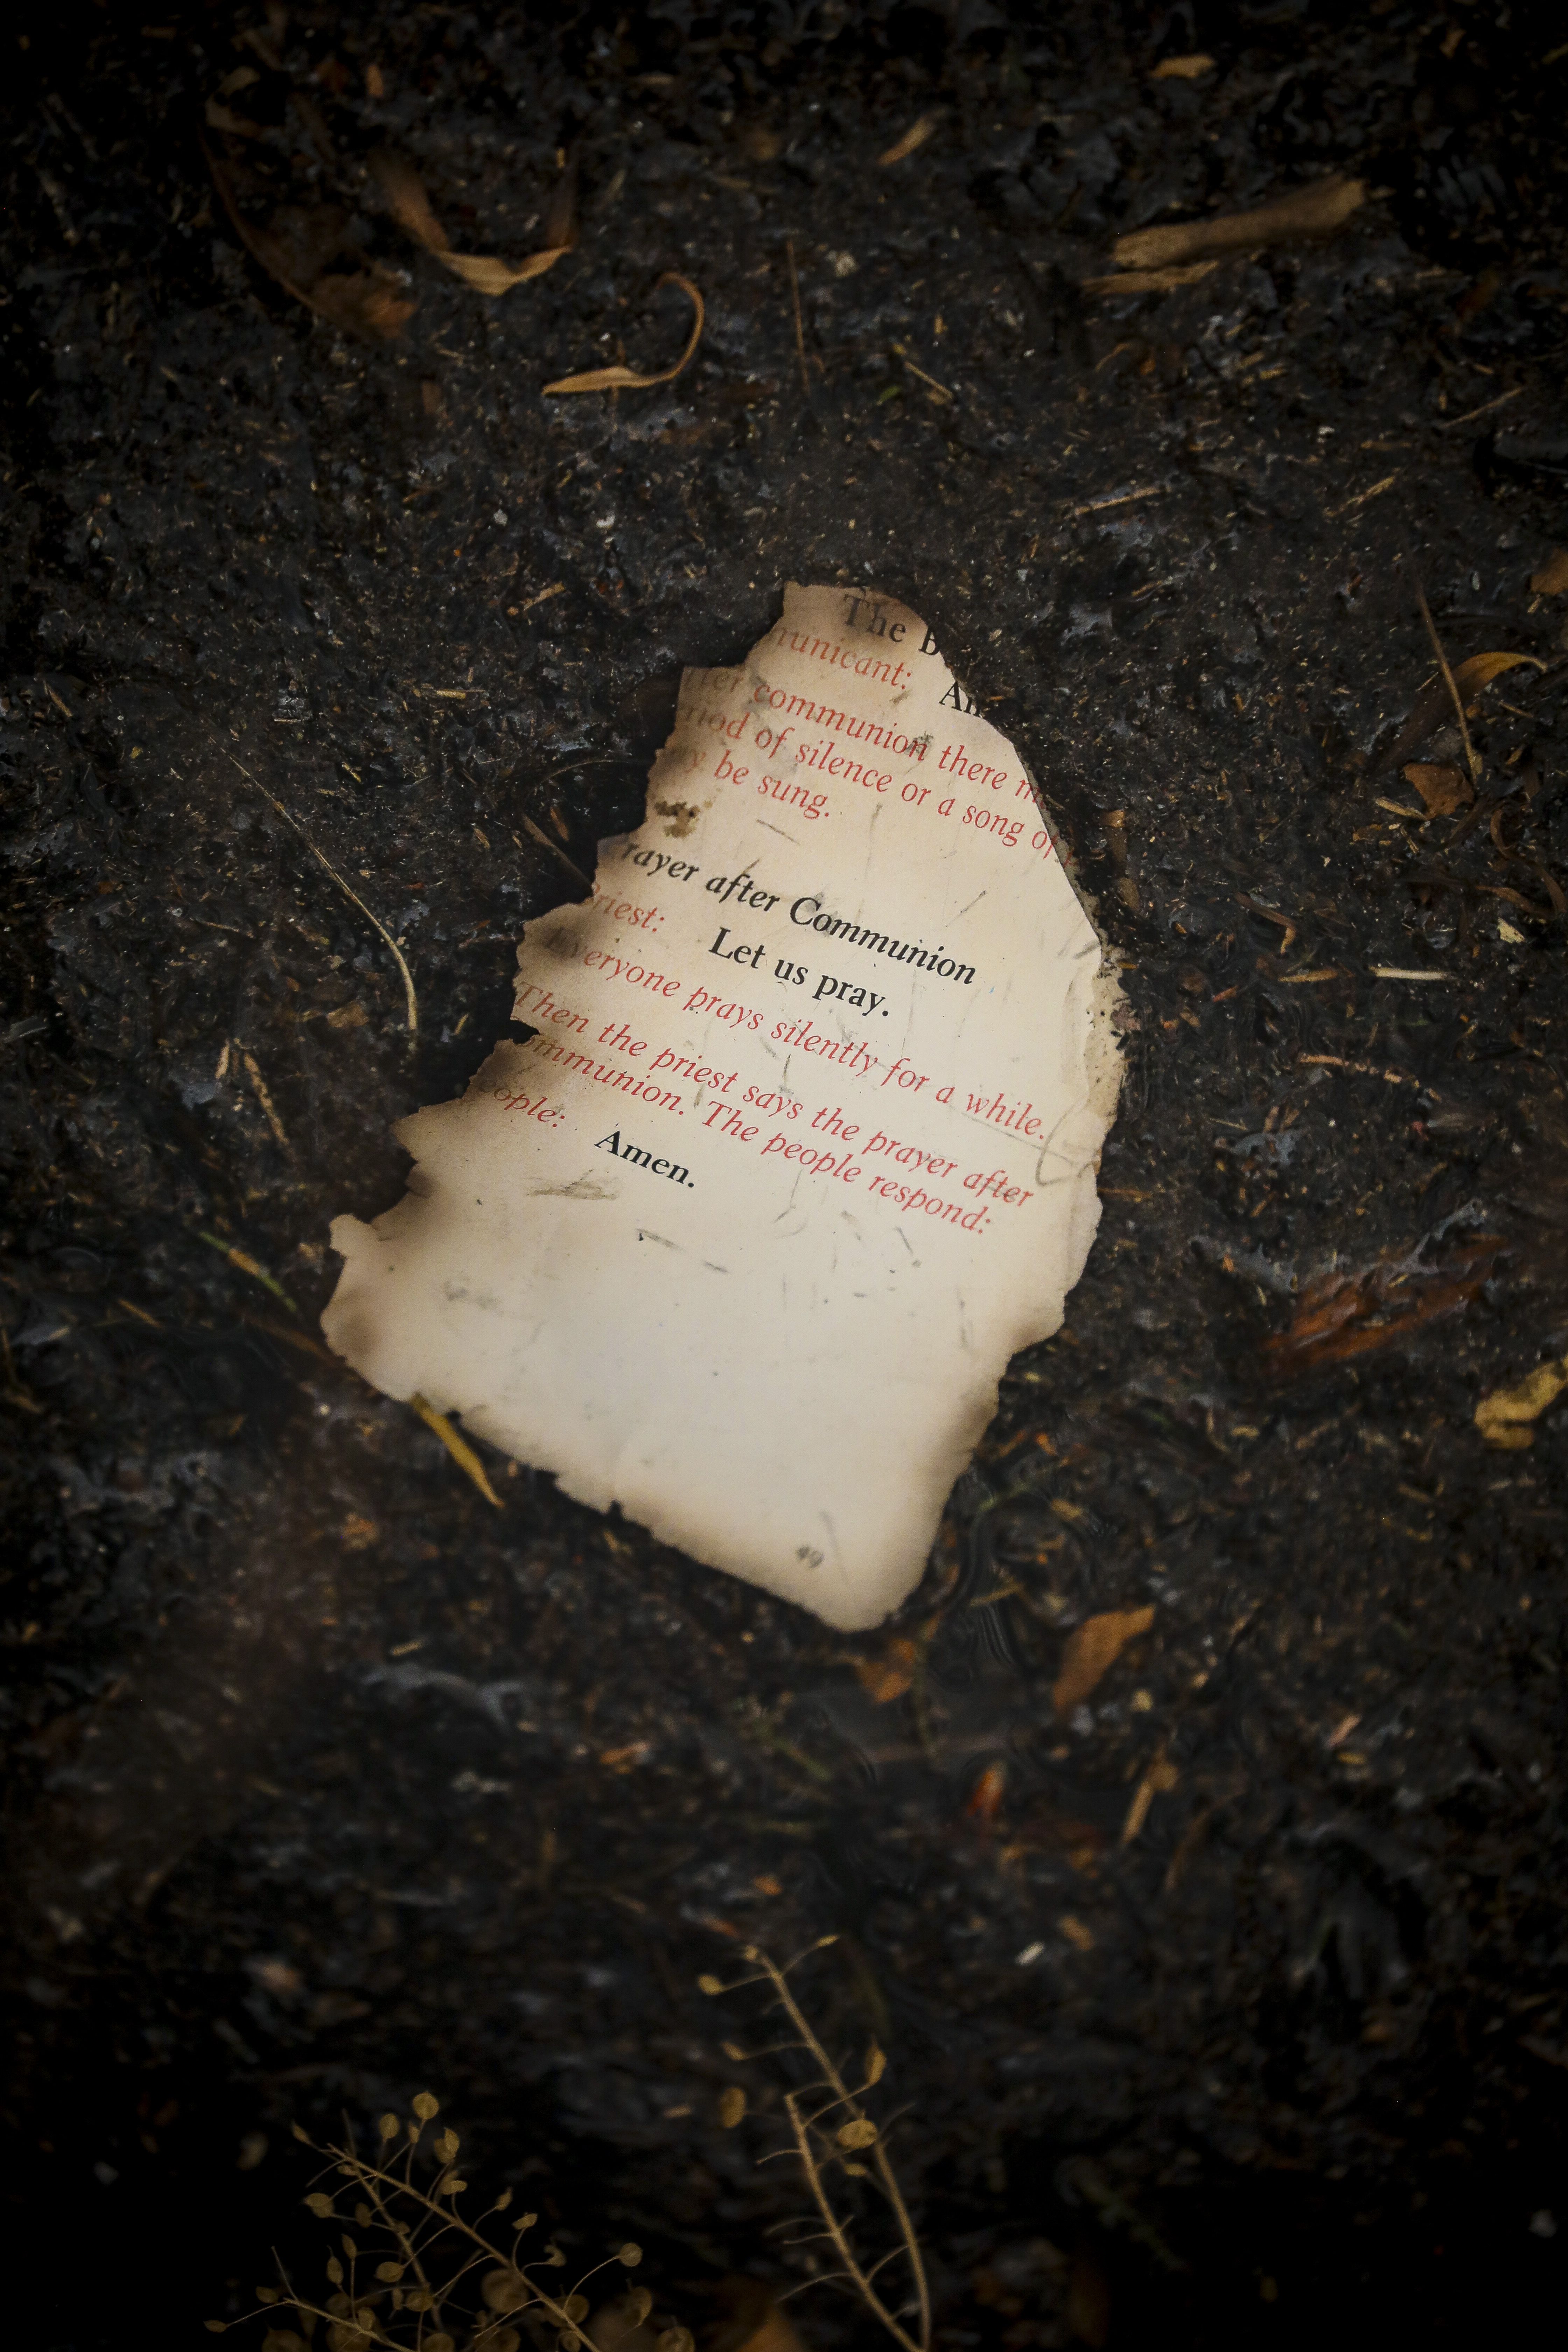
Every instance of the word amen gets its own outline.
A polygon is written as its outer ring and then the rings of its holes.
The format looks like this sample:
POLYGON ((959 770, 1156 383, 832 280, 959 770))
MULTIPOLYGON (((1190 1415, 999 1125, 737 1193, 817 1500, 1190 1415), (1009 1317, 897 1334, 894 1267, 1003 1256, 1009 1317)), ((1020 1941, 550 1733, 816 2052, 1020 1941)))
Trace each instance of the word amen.
POLYGON ((655 1158, 647 1152, 629 1143, 621 1143, 620 1131, 616 1131, 597 1142, 596 1149, 608 1150, 614 1156, 647 1169, 651 1172, 690 1187, 691 1180, 687 1170, 663 1158, 655 1158))
POLYGON ((828 936, 844 940, 847 943, 889 955, 893 960, 911 962, 942 976, 970 984, 974 977, 974 967, 945 957, 943 949, 931 952, 910 943, 901 943, 884 935, 821 911, 821 900, 814 898, 802 898, 794 902, 790 909, 791 920, 828 936))

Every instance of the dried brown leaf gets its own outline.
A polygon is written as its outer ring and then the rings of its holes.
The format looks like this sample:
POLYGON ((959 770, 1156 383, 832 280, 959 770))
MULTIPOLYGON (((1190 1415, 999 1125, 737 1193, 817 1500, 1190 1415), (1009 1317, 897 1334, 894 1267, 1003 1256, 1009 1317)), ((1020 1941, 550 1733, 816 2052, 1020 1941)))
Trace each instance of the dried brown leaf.
POLYGON ((919 150, 931 137, 938 126, 941 117, 934 113, 925 113, 919 118, 877 159, 880 166, 887 167, 901 162, 919 150))
POLYGON ((1542 670, 1547 667, 1543 661, 1528 654, 1502 652, 1484 652, 1470 656, 1455 667, 1454 675, 1456 683, 1465 697, 1478 691, 1495 677, 1521 666, 1531 666, 1542 670))
POLYGON ((372 341, 389 341, 400 332, 416 306, 395 278, 374 267, 355 271, 328 271, 327 263, 344 250, 356 251, 348 238, 348 217, 339 207, 279 207, 268 228, 260 227, 242 212, 229 171, 204 139, 203 149, 219 197, 238 236, 258 264, 289 297, 345 330, 372 341))
POLYGON ((656 289, 673 283, 688 295, 693 306, 694 319, 689 341, 679 359, 668 370, 641 373, 623 365, 614 365, 573 375, 544 385, 544 395, 560 395, 626 388, 647 388, 674 380, 687 367, 698 349, 706 319, 703 299, 694 283, 678 272, 666 272, 656 281, 656 289))
POLYGON ((1429 1266, 1403 1258, 1387 1258, 1358 1270, 1337 1270, 1308 1285, 1299 1297, 1288 1328, 1264 1341, 1260 1351, 1267 1374, 1275 1381, 1288 1381, 1329 1363, 1348 1360, 1398 1341, 1431 1321, 1461 1310, 1479 1297, 1504 1243, 1496 1235, 1480 1235, 1447 1265, 1429 1266))
POLYGON ((1187 261, 1197 257, 1333 234, 1361 205, 1368 194, 1365 181, 1334 175, 1295 191, 1275 202, 1240 214, 1217 215, 1202 221, 1142 230, 1116 240, 1111 258, 1117 268, 1152 268, 1187 261))
POLYGON ((417 305, 403 291, 397 282, 374 268, 350 274, 331 272, 317 279, 304 297, 310 306, 338 326, 368 341, 388 341, 398 336, 417 305))
POLYGON ((1533 1423, 1568 1386, 1568 1358, 1543 1363, 1511 1388, 1496 1390, 1480 1401, 1474 1412, 1475 1424, 1489 1444, 1505 1450, 1523 1450, 1533 1444, 1533 1423))
POLYGON ((1539 594, 1561 595, 1568 592, 1568 549, 1556 549, 1551 553, 1542 567, 1531 575, 1530 584, 1532 591, 1539 594))
MULTIPOLYGON (((1369 772, 1373 777, 1404 765, 1444 720, 1454 716, 1454 702, 1446 678, 1439 675, 1424 686, 1415 698, 1406 720, 1386 750, 1373 763, 1369 772)), ((1472 656, 1453 667, 1454 685, 1468 714, 1474 709, 1474 698, 1489 680, 1521 664, 1544 667, 1534 656, 1507 653, 1484 653, 1472 656)))
POLYGON ((1118 274, 1092 278, 1082 282, 1082 291, 1091 294, 1137 294, 1169 291, 1199 281, 1219 266, 1216 258, 1158 268, 1131 270, 1118 274))
POLYGON ((732 2084, 726 2087, 721 2095, 718 2111, 720 2125, 727 2130, 738 2126, 745 2115, 747 2105, 747 2094, 742 2086, 732 2084))
POLYGON ((1215 68, 1216 59, 1207 53, 1193 53, 1164 58, 1153 68, 1152 79, 1192 80, 1201 79, 1215 68))
POLYGON ((1452 814, 1471 803, 1475 794, 1469 781, 1458 767, 1445 763, 1416 763, 1407 764, 1403 771, 1404 778, 1415 789, 1430 816, 1452 814))
POLYGON ((237 114, 216 100, 208 99, 205 108, 205 120, 209 127, 234 136, 255 139, 264 136, 261 126, 237 114))
POLYGON ((563 217, 558 204, 552 206, 557 217, 547 223, 548 243, 515 266, 494 256, 460 254, 452 248, 433 210, 417 173, 407 160, 386 149, 371 155, 367 165, 395 220, 412 238, 475 290, 489 297, 498 297, 520 283, 542 275, 553 267, 576 242, 572 216, 575 207, 568 201, 563 217))
POLYGON ((904 1696, 911 1686, 919 1656, 915 1643, 905 1636, 891 1636, 881 1656, 853 1660, 856 1674, 864 1690, 876 1705, 886 1705, 904 1696))
POLYGON ((1068 1715, 1091 1693, 1128 1643, 1147 1632, 1154 1621, 1152 1605, 1132 1610, 1101 1612, 1088 1619, 1071 1633, 1064 1648, 1060 1670, 1052 1689, 1053 1705, 1058 1716, 1068 1715))

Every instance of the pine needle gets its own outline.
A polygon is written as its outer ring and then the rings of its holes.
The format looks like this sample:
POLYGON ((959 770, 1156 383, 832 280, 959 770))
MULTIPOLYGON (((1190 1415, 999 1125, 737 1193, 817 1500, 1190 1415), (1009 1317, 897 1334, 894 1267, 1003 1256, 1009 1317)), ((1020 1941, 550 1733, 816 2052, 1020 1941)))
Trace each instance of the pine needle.
POLYGON ((487 1500, 499 1508, 503 1507, 501 1499, 493 1488, 480 1459, 447 1416, 438 1412, 416 1391, 408 1399, 412 1408, 441 1441, 454 1460, 471 1480, 487 1500))

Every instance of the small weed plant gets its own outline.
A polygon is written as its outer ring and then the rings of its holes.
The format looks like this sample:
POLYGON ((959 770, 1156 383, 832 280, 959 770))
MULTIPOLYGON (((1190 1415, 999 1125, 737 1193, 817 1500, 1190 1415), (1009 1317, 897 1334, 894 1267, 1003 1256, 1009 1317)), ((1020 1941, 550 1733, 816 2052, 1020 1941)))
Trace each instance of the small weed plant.
MULTIPOLYGON (((323 2328, 326 2352, 600 2352, 635 2341, 638 2352, 695 2352, 692 2333, 627 2275, 642 2263, 642 2248, 626 2242, 566 2287, 566 2252, 550 2238, 532 2252, 538 2214, 510 2215, 510 2188, 475 2219, 468 2216, 458 2137, 449 2126, 435 2132, 439 2102, 424 2091, 412 2101, 412 2119, 384 2114, 374 2155, 363 2154, 347 2130, 342 2143, 319 2144, 297 2125, 294 2136, 324 2160, 306 2204, 338 2234, 319 2296, 279 2269, 279 2286, 257 2290, 261 2308, 247 2316, 271 2321, 260 2352, 307 2352, 323 2328)), ((813 2202, 806 2232, 787 2239, 814 2273, 796 2288, 835 2283, 855 2295, 903 2352, 930 2352, 932 2306, 920 2242, 879 2124, 864 2103, 884 2076, 886 2057, 873 2042, 853 2086, 809 2022, 788 1980, 804 1954, 784 1967, 752 1947, 741 1955, 747 1972, 728 1982, 705 1974, 699 1989, 718 1997, 763 1984, 789 2024, 788 2037, 750 2055, 787 2057, 806 2080, 783 2095, 790 2139, 763 2161, 796 2158, 813 2202), (858 2241, 867 2230, 883 2234, 882 2251, 865 2254, 858 2241)), ((732 2127, 746 2112, 739 2086, 726 2094, 720 2120, 732 2127)), ((208 2321, 213 2334, 245 2323, 208 2321)), ((749 2054, 726 2042, 731 2059, 749 2054)))

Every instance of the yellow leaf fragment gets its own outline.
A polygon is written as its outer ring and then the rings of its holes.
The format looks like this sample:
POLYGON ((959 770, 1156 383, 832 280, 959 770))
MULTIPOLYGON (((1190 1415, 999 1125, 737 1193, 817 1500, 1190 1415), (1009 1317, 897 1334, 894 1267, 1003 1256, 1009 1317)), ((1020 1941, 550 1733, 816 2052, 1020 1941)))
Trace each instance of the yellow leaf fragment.
POLYGON ((476 291, 492 298, 552 268, 576 242, 569 199, 551 242, 514 266, 494 256, 460 254, 452 248, 434 213, 419 176, 410 163, 391 151, 382 149, 370 156, 368 167, 395 220, 412 238, 476 291))
POLYGON ((1067 1715, 1088 1696, 1129 1643, 1147 1632, 1154 1621, 1152 1604, 1139 1609, 1104 1612, 1089 1617, 1072 1633, 1064 1648, 1061 1668, 1051 1692, 1057 1715, 1067 1715))
POLYGON ((593 370, 552 382, 542 388, 546 396, 618 389, 647 388, 669 382, 680 374, 694 356, 703 331, 706 310, 701 294, 691 281, 678 272, 665 272, 656 282, 656 289, 673 283, 688 295, 693 306, 694 319, 689 341, 679 359, 668 369, 652 373, 639 373, 621 364, 593 370))
POLYGON ((1547 665, 1539 658, 1526 654, 1495 651, 1475 654, 1455 667, 1453 674, 1456 685, 1467 700, 1467 709, 1473 708, 1468 701, 1472 693, 1477 693, 1495 677, 1521 666, 1531 666, 1543 670, 1547 665))
POLYGON ((723 2128, 731 2129, 739 2125, 746 2113, 747 2096, 744 2088, 731 2084, 721 2093, 719 2104, 719 2122, 723 2128))
POLYGON ((1152 79, 1191 80, 1200 79, 1214 69, 1216 60, 1213 56, 1205 53, 1193 53, 1166 58, 1153 68, 1152 79))
POLYGON ((1568 549, 1556 549, 1552 551, 1544 564, 1531 576, 1530 586, 1538 594, 1560 595, 1568 593, 1568 549))
POLYGON ((1209 254, 1242 250, 1298 238, 1331 235, 1366 200, 1366 182, 1333 175, 1297 190, 1273 203, 1246 212, 1135 232, 1117 240, 1110 257, 1118 268, 1158 268, 1209 254))
POLYGON ((1120 1842, 1124 1846, 1135 1841, 1144 1825, 1155 1797, 1173 1790, 1179 1780, 1178 1769, 1165 1758, 1158 1758, 1143 1774, 1131 1801, 1121 1830, 1120 1842))
POLYGON ((878 2137, 878 2127, 870 2119, 862 2117, 849 2121, 840 2127, 836 2136, 838 2146, 846 2149, 856 2150, 871 2146, 878 2137))
POLYGON ((1474 1413, 1474 1423, 1487 1443, 1504 1450, 1522 1450, 1533 1444, 1533 1423, 1568 1386, 1568 1357, 1540 1365, 1515 1387, 1495 1391, 1480 1401, 1474 1413))
POLYGON ((479 1458, 447 1416, 438 1412, 421 1395, 416 1393, 408 1399, 412 1408, 441 1441, 454 1460, 472 1481, 488 1501, 497 1507, 502 1507, 501 1499, 496 1493, 479 1458))
POLYGON ((877 160, 881 167, 890 166, 907 159, 927 142, 938 126, 939 117, 933 113, 927 113, 917 119, 877 160))

